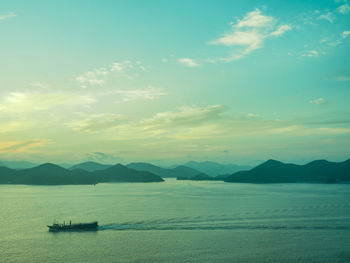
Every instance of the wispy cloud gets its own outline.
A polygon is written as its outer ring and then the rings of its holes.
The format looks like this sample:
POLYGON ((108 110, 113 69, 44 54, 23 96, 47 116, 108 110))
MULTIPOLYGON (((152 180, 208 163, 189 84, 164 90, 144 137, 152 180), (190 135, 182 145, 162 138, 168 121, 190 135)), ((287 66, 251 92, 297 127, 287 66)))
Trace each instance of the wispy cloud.
POLYGON ((89 104, 95 101, 89 96, 71 93, 60 92, 50 93, 28 92, 16 92, 8 95, 4 100, 0 102, 0 112, 22 113, 36 111, 41 111, 56 107, 61 105, 84 104, 89 104))
POLYGON ((194 60, 189 58, 188 58, 180 58, 178 61, 182 64, 188 67, 196 67, 200 65, 194 60))
POLYGON ((35 153, 39 151, 32 148, 36 148, 41 147, 49 143, 49 141, 45 139, 31 139, 33 140, 17 141, 4 141, 0 142, 0 153, 35 153))
POLYGON ((316 105, 324 104, 325 103, 325 99, 323 98, 320 98, 312 100, 309 102, 312 104, 318 104, 316 105))
POLYGON ((105 79, 109 72, 106 68, 100 68, 98 69, 94 69, 93 71, 89 71, 82 74, 77 77, 76 76, 76 81, 82 85, 80 86, 86 88, 86 85, 102 85, 105 83, 105 79))
POLYGON ((125 102, 143 99, 144 100, 152 100, 157 99, 168 94, 163 91, 163 90, 158 88, 152 87, 151 86, 144 89, 126 90, 119 90, 113 91, 113 94, 117 94, 118 98, 116 102, 125 102))
POLYGON ((115 164, 113 163, 117 161, 122 159, 118 157, 113 154, 102 152, 92 152, 86 154, 86 159, 90 161, 105 162, 103 163, 115 164))
POLYGON ((114 127, 118 126, 125 122, 126 118, 126 117, 120 114, 117 114, 108 113, 104 114, 95 114, 91 115, 84 119, 72 122, 67 125, 71 127, 75 130, 78 131, 93 133, 100 131, 107 130, 114 127))
POLYGON ((221 59, 228 62, 235 60, 240 59, 251 53, 253 51, 261 48, 264 42, 267 38, 272 36, 277 37, 282 35, 293 28, 289 25, 284 24, 276 27, 277 19, 271 16, 263 15, 259 9, 255 9, 254 11, 247 13, 243 19, 239 20, 235 23, 231 23, 232 27, 232 31, 215 40, 210 42, 210 44, 217 45, 223 45, 229 47, 242 47, 236 53, 226 58, 221 59))
POLYGON ((18 15, 14 14, 16 13, 10 12, 7 14, 0 14, 0 20, 4 20, 10 18, 16 17, 18 15))
POLYGON ((350 31, 343 31, 342 33, 342 37, 345 38, 346 38, 350 35, 350 31))
POLYGON ((319 57, 320 53, 318 51, 314 50, 307 50, 309 51, 305 51, 302 55, 304 57, 319 57))
POLYGON ((342 76, 337 76, 333 79, 335 79, 335 81, 341 82, 345 82, 350 81, 350 75, 340 75, 342 76))
POLYGON ((292 29, 293 28, 289 25, 280 25, 276 30, 269 34, 272 36, 279 36, 292 29))
POLYGON ((133 70, 143 71, 147 71, 149 69, 139 61, 133 62, 129 60, 125 60, 118 62, 114 62, 108 67, 103 67, 94 69, 90 71, 85 72, 81 74, 75 78, 82 88, 86 88, 91 85, 92 86, 96 85, 101 86, 105 84, 109 77, 113 76, 130 78, 132 77, 130 73, 133 70))
POLYGON ((18 122, 8 122, 10 123, 1 124, 0 127, 0 134, 3 133, 11 132, 19 130, 22 128, 23 124, 18 122))
POLYGON ((342 14, 346 14, 350 12, 350 8, 349 4, 345 3, 347 4, 342 5, 337 8, 337 11, 342 14))
POLYGON ((333 23, 333 16, 332 12, 329 12, 328 10, 328 12, 317 17, 319 18, 316 19, 321 20, 325 20, 331 23, 333 23))

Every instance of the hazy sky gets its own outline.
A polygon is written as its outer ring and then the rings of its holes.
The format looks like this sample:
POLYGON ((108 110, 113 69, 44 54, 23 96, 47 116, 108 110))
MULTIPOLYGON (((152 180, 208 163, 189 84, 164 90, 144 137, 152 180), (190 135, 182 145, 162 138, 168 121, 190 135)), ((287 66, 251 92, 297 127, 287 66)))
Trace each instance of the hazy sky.
POLYGON ((344 160, 350 157, 350 3, 345 0, 309 1, 66 1, 32 1, 0 0, 0 159, 61 162, 71 163, 86 160, 94 160, 108 163, 138 161, 151 161, 157 163, 177 163, 189 160, 208 160, 247 164, 253 164, 272 157, 283 161, 300 162, 323 158, 336 161, 344 160))

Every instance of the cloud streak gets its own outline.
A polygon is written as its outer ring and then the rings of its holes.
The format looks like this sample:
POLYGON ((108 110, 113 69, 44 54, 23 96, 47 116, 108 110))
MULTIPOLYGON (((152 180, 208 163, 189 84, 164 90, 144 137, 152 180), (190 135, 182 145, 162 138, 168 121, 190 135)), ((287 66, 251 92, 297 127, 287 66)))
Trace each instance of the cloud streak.
POLYGON ((16 92, 8 95, 0 104, 0 112, 15 113, 23 113, 37 111, 43 111, 63 105, 89 104, 95 101, 89 96, 71 93, 59 92, 50 93, 28 92, 16 92))
POLYGON ((0 153, 36 153, 39 151, 32 148, 36 148, 41 147, 49 143, 49 141, 45 139, 31 139, 33 140, 17 141, 2 141, 0 144, 0 153))
POLYGON ((14 14, 16 13, 10 12, 7 14, 0 14, 0 20, 4 20, 10 18, 16 17, 18 15, 14 14))
POLYGON ((242 20, 239 20, 235 23, 231 23, 232 28, 231 32, 226 33, 221 37, 208 43, 214 45, 222 45, 228 47, 238 47, 234 54, 220 60, 228 62, 240 59, 246 56, 251 53, 255 50, 262 48, 264 42, 267 38, 272 37, 277 37, 282 35, 293 28, 289 25, 285 24, 276 27, 277 21, 278 20, 271 16, 263 15, 259 9, 255 9, 254 11, 248 12, 242 20))
POLYGON ((189 58, 181 58, 177 61, 180 61, 178 62, 188 67, 196 67, 200 65, 194 60, 189 58))

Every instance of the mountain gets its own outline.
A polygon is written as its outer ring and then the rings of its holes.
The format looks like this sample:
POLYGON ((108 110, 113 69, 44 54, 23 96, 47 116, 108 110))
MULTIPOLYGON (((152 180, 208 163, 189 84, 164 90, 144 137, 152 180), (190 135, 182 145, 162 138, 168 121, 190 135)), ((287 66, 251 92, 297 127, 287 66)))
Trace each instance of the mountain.
POLYGON ((80 169, 69 170, 54 164, 47 163, 35 167, 21 170, 17 170, 4 167, 0 167, 0 184, 21 184, 44 185, 60 185, 83 184, 95 184, 101 182, 162 182, 163 178, 148 172, 137 171, 118 164, 107 169, 90 172, 80 169))
POLYGON ((140 163, 131 163, 127 165, 127 167, 140 171, 147 171, 155 174, 164 178, 175 178, 179 176, 186 177, 190 177, 201 173, 201 172, 192 168, 184 166, 178 166, 174 168, 169 169, 156 166, 152 164, 139 162, 140 163))
POLYGON ((238 165, 232 164, 222 164, 214 162, 207 161, 203 162, 190 161, 185 164, 185 166, 192 168, 207 174, 207 175, 212 176, 222 175, 227 174, 231 174, 240 171, 244 170, 248 170, 252 168, 251 166, 238 165))
POLYGON ((337 163, 324 160, 317 160, 304 165, 288 164, 273 160, 269 160, 262 164, 248 171, 243 171, 237 172, 229 176, 225 180, 225 182, 254 183, 337 183, 350 182, 350 159, 346 161, 337 163))
POLYGON ((7 161, 1 160, 0 162, 0 166, 9 168, 14 169, 22 169, 31 168, 36 166, 38 165, 27 161, 7 161))
POLYGON ((80 169, 87 171, 92 172, 99 170, 104 170, 112 166, 113 165, 109 165, 101 164, 96 162, 88 161, 90 162, 85 162, 71 166, 69 169, 69 170, 80 169))
POLYGON ((96 184, 96 180, 91 175, 86 173, 84 177, 78 177, 73 175, 75 174, 66 169, 54 164, 47 163, 35 167, 18 171, 16 178, 13 182, 15 184, 23 184, 46 185, 55 185, 78 184, 96 184))
POLYGON ((161 177, 150 172, 146 171, 138 171, 122 165, 121 164, 117 164, 104 170, 101 170, 93 172, 94 175, 98 182, 160 182, 164 181, 161 177))

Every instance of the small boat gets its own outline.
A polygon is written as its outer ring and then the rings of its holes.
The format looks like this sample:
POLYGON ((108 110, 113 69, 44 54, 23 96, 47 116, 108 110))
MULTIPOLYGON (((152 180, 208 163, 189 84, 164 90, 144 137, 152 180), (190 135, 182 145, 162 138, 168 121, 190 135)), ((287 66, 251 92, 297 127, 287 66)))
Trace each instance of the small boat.
POLYGON ((57 222, 47 226, 48 227, 50 232, 67 231, 97 231, 99 226, 97 221, 89 223, 78 223, 72 224, 71 220, 69 224, 66 224, 64 221, 62 224, 58 223, 57 222))

